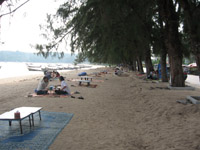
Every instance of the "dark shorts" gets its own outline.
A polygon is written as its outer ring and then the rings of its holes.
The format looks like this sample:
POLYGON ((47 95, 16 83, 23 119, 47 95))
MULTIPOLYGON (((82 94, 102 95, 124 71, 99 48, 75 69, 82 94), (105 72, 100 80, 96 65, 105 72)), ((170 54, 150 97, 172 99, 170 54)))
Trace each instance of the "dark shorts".
POLYGON ((68 94, 68 92, 60 90, 55 90, 55 93, 59 95, 64 95, 68 94))
POLYGON ((36 92, 38 96, 39 95, 44 95, 48 94, 48 91, 47 91, 40 90, 36 92))

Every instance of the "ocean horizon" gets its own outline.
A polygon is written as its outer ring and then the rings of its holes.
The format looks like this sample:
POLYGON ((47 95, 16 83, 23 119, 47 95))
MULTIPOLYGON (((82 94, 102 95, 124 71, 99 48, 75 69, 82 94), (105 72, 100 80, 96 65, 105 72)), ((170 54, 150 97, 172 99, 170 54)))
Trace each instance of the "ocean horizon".
MULTIPOLYGON (((1 69, 0 70, 0 79, 16 77, 19 77, 33 75, 44 75, 44 72, 42 71, 29 71, 27 65, 28 64, 39 66, 45 67, 46 66, 52 66, 59 65, 67 67, 68 66, 74 66, 74 64, 72 63, 41 63, 19 62, 0 62, 1 69)), ((97 68, 102 67, 104 66, 98 65, 84 64, 80 64, 82 66, 86 66, 85 67, 81 69, 93 69, 97 68)), ((59 72, 67 72, 75 70, 75 69, 68 70, 64 69, 66 70, 56 70, 59 72)), ((79 63, 78 65, 76 66, 79 66, 79 63)), ((82 70, 80 69, 79 69, 77 70, 82 70)))

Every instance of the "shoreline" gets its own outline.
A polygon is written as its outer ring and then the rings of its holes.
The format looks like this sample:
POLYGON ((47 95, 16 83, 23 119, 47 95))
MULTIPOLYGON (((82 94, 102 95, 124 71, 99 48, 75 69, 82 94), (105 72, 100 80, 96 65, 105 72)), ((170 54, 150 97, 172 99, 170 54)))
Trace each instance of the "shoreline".
MULTIPOLYGON (((41 78, 44 76, 43 72, 34 72, 37 74, 28 75, 24 75, 12 77, 2 78, 0 78, 0 84, 13 83, 23 81, 34 79, 41 78)), ((70 70, 58 70, 58 71, 61 75, 63 74, 67 74, 71 72, 73 73, 74 72, 80 72, 85 71, 92 70, 100 68, 107 68, 105 67, 101 67, 97 66, 96 68, 85 68, 70 70)))

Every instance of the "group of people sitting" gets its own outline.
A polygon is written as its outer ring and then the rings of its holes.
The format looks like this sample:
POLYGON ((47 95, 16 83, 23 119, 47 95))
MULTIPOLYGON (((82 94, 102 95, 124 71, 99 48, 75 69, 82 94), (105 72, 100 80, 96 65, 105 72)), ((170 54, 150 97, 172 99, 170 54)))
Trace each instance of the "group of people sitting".
MULTIPOLYGON (((63 76, 59 76, 60 84, 60 88, 58 88, 50 89, 50 90, 54 90, 55 92, 55 94, 60 95, 64 95, 66 94, 71 95, 71 92, 68 85, 65 81, 63 76)), ((48 76, 44 76, 43 78, 39 83, 37 88, 35 92, 36 92, 37 95, 43 95, 48 94, 48 89, 49 91, 48 84, 49 86, 49 80, 48 76)))
POLYGON ((158 80, 158 71, 152 71, 147 75, 147 79, 158 80))

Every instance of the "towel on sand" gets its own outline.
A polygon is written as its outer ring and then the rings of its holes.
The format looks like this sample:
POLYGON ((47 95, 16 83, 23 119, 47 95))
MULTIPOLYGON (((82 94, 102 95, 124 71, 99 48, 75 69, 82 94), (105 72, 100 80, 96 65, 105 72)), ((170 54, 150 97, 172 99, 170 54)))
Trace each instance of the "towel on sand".
MULTIPOLYGON (((90 81, 92 82, 96 82, 101 83, 105 81, 103 80, 97 80, 94 79, 90 81)), ((73 79, 68 79, 68 81, 77 82, 81 80, 79 79, 75 79, 71 78, 73 79)))
POLYGON ((64 98, 69 97, 73 94, 75 93, 73 91, 71 95, 66 94, 62 95, 58 95, 54 93, 50 93, 45 95, 38 95, 35 93, 30 93, 25 97, 42 97, 55 98, 64 98))
POLYGON ((96 84, 84 85, 86 84, 82 84, 78 86, 81 87, 85 87, 92 88, 96 88, 98 86, 96 84))

